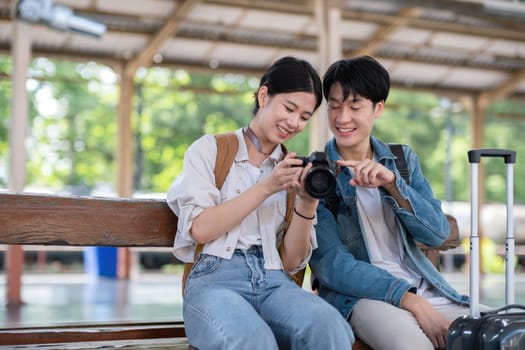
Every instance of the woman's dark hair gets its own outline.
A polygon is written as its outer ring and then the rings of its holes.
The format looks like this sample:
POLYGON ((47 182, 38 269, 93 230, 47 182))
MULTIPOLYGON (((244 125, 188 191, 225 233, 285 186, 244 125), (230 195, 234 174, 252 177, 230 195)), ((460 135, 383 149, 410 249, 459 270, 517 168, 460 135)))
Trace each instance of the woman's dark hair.
POLYGON ((371 100, 375 104, 381 101, 386 101, 389 93, 390 85, 390 78, 389 74, 381 64, 373 58, 369 56, 360 56, 355 58, 339 60, 331 65, 326 72, 323 79, 323 90, 324 96, 327 100, 329 91, 334 83, 339 82, 343 90, 343 100, 347 99, 350 93, 359 95, 371 100))
MULTIPOLYGON (((269 96, 282 93, 303 92, 314 93, 316 100, 315 110, 319 107, 322 101, 322 86, 320 77, 311 64, 306 61, 292 57, 287 56, 276 61, 269 67, 261 78, 259 88, 262 86, 267 86, 269 96)), ((259 109, 259 105, 256 91, 255 96, 255 104, 253 112, 255 115, 259 109)))

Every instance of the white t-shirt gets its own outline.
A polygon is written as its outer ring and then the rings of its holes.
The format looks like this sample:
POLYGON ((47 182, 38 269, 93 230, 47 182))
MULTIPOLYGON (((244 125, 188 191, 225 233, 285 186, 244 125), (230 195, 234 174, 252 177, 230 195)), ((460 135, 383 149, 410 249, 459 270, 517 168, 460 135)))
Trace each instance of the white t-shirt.
POLYGON ((399 228, 395 219, 395 215, 392 208, 383 204, 378 188, 356 187, 357 205, 362 222, 369 253, 370 262, 374 265, 387 271, 396 277, 407 281, 413 286, 417 288, 417 294, 425 298, 434 306, 440 306, 452 303, 449 299, 441 296, 419 273, 403 263, 405 254, 399 228))

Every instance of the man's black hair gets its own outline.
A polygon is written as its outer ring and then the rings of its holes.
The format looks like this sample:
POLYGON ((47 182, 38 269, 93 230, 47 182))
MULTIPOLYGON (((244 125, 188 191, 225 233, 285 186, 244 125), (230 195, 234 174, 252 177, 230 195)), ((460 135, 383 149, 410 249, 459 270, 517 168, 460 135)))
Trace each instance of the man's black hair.
POLYGON ((332 64, 325 73, 323 80, 323 90, 324 96, 327 100, 331 86, 336 82, 340 83, 343 90, 343 100, 346 100, 350 94, 359 95, 370 100, 375 104, 381 101, 386 101, 390 87, 390 76, 386 69, 376 60, 369 56, 361 56, 353 58, 340 60, 332 64))

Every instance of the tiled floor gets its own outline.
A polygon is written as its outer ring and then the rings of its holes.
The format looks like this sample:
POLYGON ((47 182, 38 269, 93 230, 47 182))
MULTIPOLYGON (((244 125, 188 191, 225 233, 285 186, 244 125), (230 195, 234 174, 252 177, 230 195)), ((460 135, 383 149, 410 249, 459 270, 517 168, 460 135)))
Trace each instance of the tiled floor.
POLYGON ((180 276, 171 274, 144 274, 130 281, 122 281, 106 278, 93 279, 83 274, 33 274, 23 276, 22 299, 26 305, 19 307, 6 307, 6 296, 5 275, 0 275, 0 323, 1 327, 25 325, 44 325, 52 323, 108 321, 155 321, 178 320, 182 319, 182 301, 180 281, 180 276))
MULTIPOLYGON (((59 324, 69 322, 120 321, 166 321, 182 319, 180 276, 175 274, 144 273, 129 281, 120 281, 112 279, 93 279, 83 274, 26 274, 23 278, 22 297, 26 305, 16 308, 7 308, 5 304, 6 288, 4 274, 0 274, 0 327, 59 324)), ((490 306, 501 306, 504 302, 504 280, 502 275, 490 275, 484 277, 482 284, 481 302, 490 306)), ((468 276, 462 273, 450 273, 445 276, 460 292, 468 293, 468 276)), ((525 304, 525 274, 516 275, 516 303, 525 304)))

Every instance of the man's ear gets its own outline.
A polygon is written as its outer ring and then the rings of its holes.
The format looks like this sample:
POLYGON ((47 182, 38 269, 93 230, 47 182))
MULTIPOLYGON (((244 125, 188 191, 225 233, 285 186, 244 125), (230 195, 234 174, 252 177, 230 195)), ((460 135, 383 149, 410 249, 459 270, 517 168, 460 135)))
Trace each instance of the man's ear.
POLYGON ((385 101, 383 100, 375 104, 374 111, 374 118, 380 118, 384 110, 385 101))
POLYGON ((267 86, 263 85, 259 88, 259 89, 257 93, 257 98, 259 106, 262 107, 264 106, 268 99, 268 90, 267 86))

